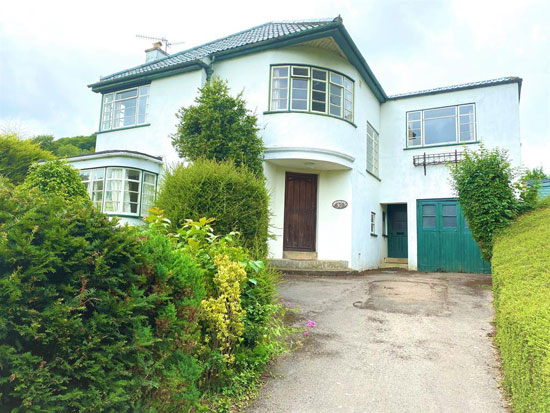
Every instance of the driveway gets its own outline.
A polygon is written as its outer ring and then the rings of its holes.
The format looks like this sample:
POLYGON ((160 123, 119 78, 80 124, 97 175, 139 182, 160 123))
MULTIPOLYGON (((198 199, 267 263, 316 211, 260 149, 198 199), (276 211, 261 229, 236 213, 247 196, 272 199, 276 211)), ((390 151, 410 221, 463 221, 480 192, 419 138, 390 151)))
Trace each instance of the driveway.
POLYGON ((305 338, 302 348, 279 359, 272 368, 258 396, 246 412, 459 412, 506 412, 505 403, 498 386, 499 376, 497 360, 491 341, 493 311, 490 275, 380 271, 358 276, 286 276, 281 288, 282 297, 301 310, 291 321, 294 325, 304 327, 308 318, 318 323, 305 338))

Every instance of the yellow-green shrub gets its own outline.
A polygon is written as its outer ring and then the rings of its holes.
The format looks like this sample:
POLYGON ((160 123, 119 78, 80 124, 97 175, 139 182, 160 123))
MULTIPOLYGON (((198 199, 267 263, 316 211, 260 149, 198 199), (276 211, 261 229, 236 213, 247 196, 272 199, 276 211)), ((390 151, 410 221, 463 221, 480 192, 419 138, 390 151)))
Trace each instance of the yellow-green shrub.
POLYGON ((497 238, 494 246, 492 266, 497 328, 496 340, 501 352, 504 375, 504 384, 511 397, 514 412, 550 412, 550 203, 540 208, 519 218, 497 238))

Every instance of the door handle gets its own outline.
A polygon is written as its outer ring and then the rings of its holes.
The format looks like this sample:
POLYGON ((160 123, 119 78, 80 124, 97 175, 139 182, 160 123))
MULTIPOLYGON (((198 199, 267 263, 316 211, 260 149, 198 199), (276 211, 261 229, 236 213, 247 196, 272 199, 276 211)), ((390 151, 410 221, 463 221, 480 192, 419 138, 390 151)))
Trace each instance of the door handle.
POLYGON ((396 232, 396 235, 403 235, 406 233, 402 232, 396 232))

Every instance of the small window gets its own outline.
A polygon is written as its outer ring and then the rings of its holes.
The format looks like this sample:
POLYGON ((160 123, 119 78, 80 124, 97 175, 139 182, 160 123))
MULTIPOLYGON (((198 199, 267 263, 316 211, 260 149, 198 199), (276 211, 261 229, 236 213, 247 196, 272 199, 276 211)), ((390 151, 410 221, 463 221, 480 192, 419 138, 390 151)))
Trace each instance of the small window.
POLYGON ((149 84, 141 87, 120 91, 103 95, 103 105, 101 117, 101 130, 107 130, 144 124, 148 121, 148 110, 149 84))
POLYGON ((367 121, 367 171, 371 173, 376 176, 380 175, 379 174, 379 134, 367 121))
POLYGON ((283 66, 281 67, 272 67, 272 83, 271 102, 271 106, 272 110, 287 110, 288 98, 289 66, 283 66))
POLYGON ((435 228, 436 226, 436 206, 434 205, 423 205, 422 208, 422 224, 423 228, 435 228))
POLYGON ((375 212, 371 212, 371 218, 370 229, 372 235, 376 234, 376 214, 375 212))
POLYGON ((456 204, 452 205, 442 205, 442 224, 443 228, 451 229, 452 228, 456 228, 457 226, 457 208, 456 204))
POLYGON ((309 67, 300 67, 294 66, 292 69, 292 76, 295 77, 305 77, 309 78, 310 74, 309 71, 309 67))

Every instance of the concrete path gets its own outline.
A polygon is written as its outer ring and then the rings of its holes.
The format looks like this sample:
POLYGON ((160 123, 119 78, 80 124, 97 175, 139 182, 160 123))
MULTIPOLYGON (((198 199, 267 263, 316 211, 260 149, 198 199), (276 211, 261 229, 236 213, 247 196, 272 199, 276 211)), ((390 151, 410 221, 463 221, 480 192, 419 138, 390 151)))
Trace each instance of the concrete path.
POLYGON ((381 271, 362 276, 287 276, 281 288, 282 297, 301 309, 291 322, 295 325, 305 327, 306 320, 311 319, 317 323, 300 349, 279 359, 272 368, 258 397, 248 408, 247 412, 332 412, 478 412, 489 413, 507 411, 498 384, 498 366, 490 338, 493 313, 490 275, 480 275, 381 271))

